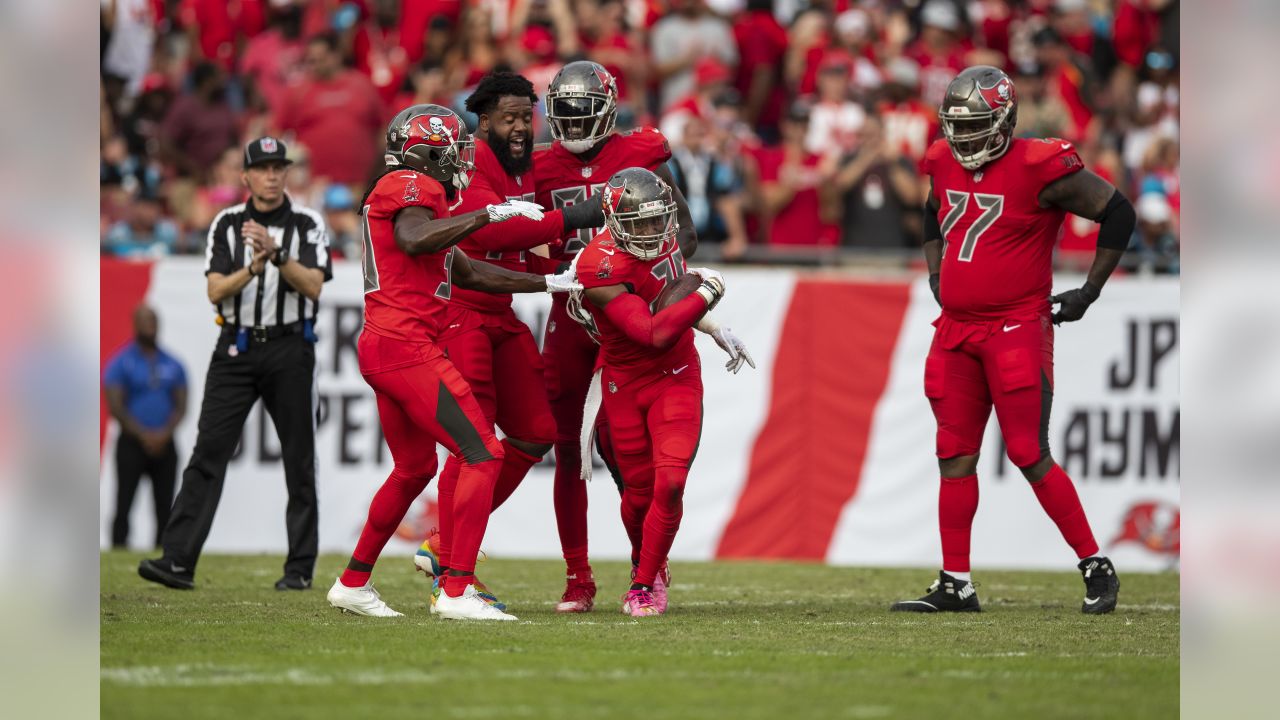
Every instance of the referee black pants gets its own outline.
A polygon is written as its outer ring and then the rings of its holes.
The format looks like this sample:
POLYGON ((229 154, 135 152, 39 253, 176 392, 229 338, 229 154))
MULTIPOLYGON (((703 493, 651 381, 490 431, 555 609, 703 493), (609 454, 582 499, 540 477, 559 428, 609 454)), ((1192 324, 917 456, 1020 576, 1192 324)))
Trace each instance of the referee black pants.
POLYGON ((235 338, 224 332, 214 351, 206 380, 196 443, 163 536, 164 557, 180 568, 193 572, 208 535, 223 487, 227 465, 239 441, 247 415, 260 396, 272 419, 280 439, 288 496, 286 523, 289 547, 284 573, 312 579, 318 549, 318 518, 315 439, 316 403, 314 384, 315 346, 296 333, 261 343, 251 343, 247 352, 234 354, 235 338))
POLYGON ((168 520, 173 499, 177 473, 177 454, 175 445, 171 439, 160 456, 150 456, 136 437, 122 432, 117 439, 115 454, 117 485, 115 512, 112 528, 112 546, 118 548, 126 547, 130 528, 130 512, 143 474, 148 477, 151 485, 156 520, 155 533, 155 546, 160 546, 162 534, 168 520))

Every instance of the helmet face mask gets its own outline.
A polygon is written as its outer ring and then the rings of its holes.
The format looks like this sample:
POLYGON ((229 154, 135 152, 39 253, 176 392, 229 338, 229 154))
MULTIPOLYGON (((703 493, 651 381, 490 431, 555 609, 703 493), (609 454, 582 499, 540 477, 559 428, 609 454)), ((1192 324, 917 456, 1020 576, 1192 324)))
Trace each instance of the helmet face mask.
POLYGON ((613 131, 616 122, 617 110, 617 85, 613 77, 600 65, 586 60, 566 64, 551 82, 546 98, 546 116, 553 138, 561 142, 565 149, 576 154, 588 151, 613 131))
POLYGON ((956 160, 968 170, 974 170, 1002 156, 1010 146, 1016 121, 1017 102, 1013 84, 1006 74, 996 68, 988 66, 975 66, 962 71, 949 85, 939 115, 943 133, 956 160))
POLYGON ((676 217, 677 207, 670 187, 653 173, 642 168, 629 168, 614 175, 603 190, 602 197, 606 225, 619 248, 641 260, 653 260, 668 252, 674 244, 679 227, 676 217))
POLYGON ((473 138, 463 122, 453 111, 438 105, 415 105, 400 112, 392 121, 387 132, 387 153, 385 159, 388 166, 403 165, 423 173, 444 184, 449 185, 460 191, 468 187, 474 164, 475 148, 473 138))

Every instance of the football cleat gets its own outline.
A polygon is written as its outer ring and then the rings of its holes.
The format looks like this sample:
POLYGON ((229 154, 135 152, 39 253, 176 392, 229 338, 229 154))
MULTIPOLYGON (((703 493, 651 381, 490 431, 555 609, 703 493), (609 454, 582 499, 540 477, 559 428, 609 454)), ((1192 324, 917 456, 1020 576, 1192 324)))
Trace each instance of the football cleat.
POLYGON ((441 587, 440 578, 437 576, 432 579, 432 589, 429 602, 429 610, 430 614, 438 614, 437 607, 437 603, 441 594, 441 587))
POLYGON ((414 561, 416 568, 429 576, 439 576, 442 571, 436 550, 432 547, 438 548, 440 543, 440 536, 438 530, 433 528, 415 554, 414 561))
POLYGON ((1082 560, 1078 565, 1086 585, 1086 594, 1080 610, 1085 614, 1104 614, 1113 611, 1117 604, 1120 582, 1111 562, 1107 557, 1095 556, 1082 560))
POLYGON ((937 612, 980 612, 981 610, 975 587, 972 582, 955 578, 941 570, 939 577, 928 589, 926 595, 916 600, 905 600, 893 604, 889 610, 893 611, 930 613, 937 612))
POLYGON ((668 563, 664 562, 659 571, 655 577, 652 592, 655 603, 658 607, 660 612, 665 613, 668 606, 668 598, 667 591, 670 584, 670 573, 668 563))
POLYGON ((514 621, 518 619, 498 609, 481 598, 474 585, 468 584, 461 595, 457 597, 452 597, 446 592, 441 594, 434 606, 434 613, 445 619, 491 621, 514 621))
POLYGON ((505 610, 506 606, 504 602, 499 601, 495 594, 487 588, 485 584, 476 577, 472 576, 473 583, 479 597, 487 603, 499 610, 505 610))
POLYGON ((338 579, 328 592, 326 597, 332 607, 358 615, 373 617, 400 617, 404 615, 392 609, 383 601, 371 582, 359 588, 353 588, 343 585, 338 579))
POLYGON ((576 575, 566 577, 566 587, 560 601, 555 608, 557 613, 581 613, 590 612, 594 606, 594 599, 597 589, 592 577, 588 575, 585 579, 579 580, 576 575))
POLYGON ((656 603, 652 592, 641 589, 628 591, 623 598, 622 612, 633 617, 644 617, 660 615, 664 612, 656 603))

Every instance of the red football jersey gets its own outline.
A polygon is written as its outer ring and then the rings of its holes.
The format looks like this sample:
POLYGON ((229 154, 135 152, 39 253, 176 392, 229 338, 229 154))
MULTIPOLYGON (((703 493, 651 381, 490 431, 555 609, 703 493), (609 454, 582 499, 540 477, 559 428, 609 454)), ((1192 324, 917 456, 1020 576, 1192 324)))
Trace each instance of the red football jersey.
MULTIPOLYGON (((614 134, 595 157, 588 161, 563 148, 559 140, 534 152, 534 172, 537 202, 548 210, 557 209, 583 201, 600 190, 613 174, 630 167, 641 167, 654 171, 672 157, 666 138, 656 128, 644 127, 627 132, 614 134)), ((560 252, 563 260, 570 260, 589 243, 593 235, 603 230, 598 228, 594 230, 583 229, 565 238, 560 252)))
MULTIPOLYGON (((563 228, 563 218, 560 213, 548 214, 542 222, 517 217, 500 224, 491 224, 465 237, 457 246, 471 258, 480 259, 513 271, 526 272, 527 249, 558 240, 563 228)), ((468 188, 462 192, 461 202, 454 210, 459 215, 484 208, 488 204, 517 199, 534 202, 533 173, 516 176, 508 175, 487 143, 478 138, 475 147, 475 167, 468 188)), ((497 313, 511 307, 511 294, 496 294, 454 287, 451 301, 484 312, 497 313)))
MULTIPOLYGON (((673 243, 670 251, 651 261, 642 260, 620 249, 615 243, 609 230, 598 233, 582 252, 577 262, 577 278, 586 289, 622 284, 652 306, 669 281, 683 275, 687 269, 679 247, 673 243)), ((612 371, 629 378, 677 367, 697 358, 692 329, 686 330, 677 342, 668 349, 660 350, 636 344, 609 320, 604 311, 583 298, 580 304, 586 315, 571 307, 577 303, 576 297, 570 301, 572 314, 602 346, 604 362, 612 371)))
POLYGON ((409 256, 400 249, 394 238, 394 218, 401 209, 418 206, 433 210, 436 218, 450 217, 450 211, 443 186, 434 179, 406 168, 381 176, 363 207, 364 222, 362 262, 364 278, 365 330, 389 338, 411 342, 435 342, 450 294, 450 268, 454 248, 426 255, 409 256))
POLYGON ((1037 196, 1048 184, 1084 168, 1083 163, 1072 144, 1059 139, 1014 139, 1006 154, 974 171, 965 170, 953 157, 945 139, 932 144, 924 160, 925 172, 932 178, 934 195, 940 202, 939 220, 944 242, 941 278, 943 313, 958 319, 991 320, 1047 310, 1052 287, 1052 253, 1066 213, 1061 209, 1040 207, 1037 196))

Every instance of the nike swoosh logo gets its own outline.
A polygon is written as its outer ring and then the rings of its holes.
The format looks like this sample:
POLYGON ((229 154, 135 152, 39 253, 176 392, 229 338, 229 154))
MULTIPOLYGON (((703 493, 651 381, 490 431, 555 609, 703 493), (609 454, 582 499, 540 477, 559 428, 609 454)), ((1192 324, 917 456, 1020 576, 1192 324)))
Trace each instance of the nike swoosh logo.
POLYGON ((1094 605, 1102 599, 1100 598, 1090 598, 1086 597, 1084 600, 1085 604, 1090 605, 1094 605))
POLYGON ((1071 145, 1068 143, 1064 143, 1060 145, 1063 150, 1067 150, 1071 149, 1071 145))
POLYGON ((687 369, 688 365, 686 365, 672 371, 672 374, 679 374, 686 369, 687 369))
POLYGON ((175 572, 180 573, 185 572, 187 569, 184 567, 175 564, 171 565, 171 569, 175 572))
POLYGON ((1005 326, 1003 329, 1004 332, 1008 332, 1018 328, 1021 327, 1021 323, 1017 325, 1011 326, 1005 326))
POLYGON ((614 255, 616 251, 606 250, 602 248, 600 248, 600 252, 601 252, 607 255, 612 256, 614 255))

